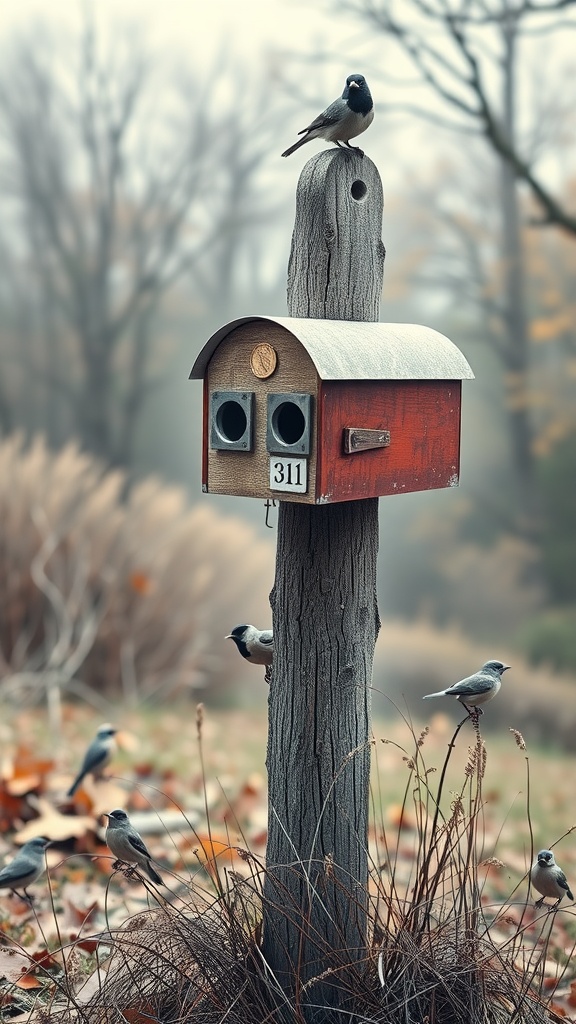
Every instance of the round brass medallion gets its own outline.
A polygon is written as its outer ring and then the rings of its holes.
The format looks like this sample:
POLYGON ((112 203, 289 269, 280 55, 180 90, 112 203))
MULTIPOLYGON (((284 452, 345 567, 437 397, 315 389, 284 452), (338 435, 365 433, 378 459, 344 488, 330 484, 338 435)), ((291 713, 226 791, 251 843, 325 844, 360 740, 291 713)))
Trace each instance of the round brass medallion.
POLYGON ((260 379, 265 379, 272 375, 276 368, 277 364, 277 354, 274 348, 269 343, 260 343, 253 348, 250 357, 250 363, 253 374, 260 379))

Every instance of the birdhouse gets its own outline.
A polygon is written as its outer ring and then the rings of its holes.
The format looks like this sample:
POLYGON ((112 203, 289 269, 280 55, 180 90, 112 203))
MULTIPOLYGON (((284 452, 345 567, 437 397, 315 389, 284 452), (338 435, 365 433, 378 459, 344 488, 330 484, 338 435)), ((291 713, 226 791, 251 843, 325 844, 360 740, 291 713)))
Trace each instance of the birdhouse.
POLYGON ((201 349, 189 377, 204 380, 204 410, 202 490, 212 493, 268 498, 312 504, 333 503, 383 495, 455 486, 459 476, 461 380, 474 377, 469 365, 455 344, 433 329, 416 325, 257 316, 238 318, 219 329, 201 349))

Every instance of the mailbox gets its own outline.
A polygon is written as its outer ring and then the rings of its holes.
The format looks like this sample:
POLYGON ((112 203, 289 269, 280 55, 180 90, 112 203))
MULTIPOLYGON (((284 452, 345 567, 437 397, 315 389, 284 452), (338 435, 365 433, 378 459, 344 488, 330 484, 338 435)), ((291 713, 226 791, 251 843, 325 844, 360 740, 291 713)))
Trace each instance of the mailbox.
POLYGON ((253 316, 237 319, 220 328, 201 349, 189 377, 204 380, 202 486, 206 492, 320 504, 457 485, 459 473, 461 381, 474 376, 460 350, 444 335, 424 326, 298 318, 253 316))

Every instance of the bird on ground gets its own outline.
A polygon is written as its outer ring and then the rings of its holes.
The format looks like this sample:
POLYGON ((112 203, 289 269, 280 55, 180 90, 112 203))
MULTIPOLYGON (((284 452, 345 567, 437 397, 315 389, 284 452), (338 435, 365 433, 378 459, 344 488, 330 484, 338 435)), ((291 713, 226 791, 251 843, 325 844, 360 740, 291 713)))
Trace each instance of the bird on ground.
POLYGON ((423 696, 423 700, 446 696, 453 696, 463 704, 470 714, 472 713, 470 709, 474 709, 476 715, 483 714, 482 710, 479 706, 493 699, 498 693, 501 687, 501 676, 511 667, 497 660, 491 660, 484 664, 479 671, 470 676, 463 679, 444 690, 423 696))
POLYGON ((152 858, 142 838, 132 825, 126 812, 121 809, 117 809, 104 816, 108 818, 108 824, 105 835, 106 842, 113 855, 117 858, 114 867, 120 862, 137 865, 145 870, 152 881, 159 886, 165 884, 153 867, 151 862, 152 858))
POLYGON ((350 146, 349 140, 356 137, 366 130, 374 119, 374 107, 372 97, 364 76, 357 74, 350 74, 346 80, 346 84, 342 95, 326 108, 309 126, 297 134, 305 136, 283 152, 281 157, 287 157, 311 139, 321 138, 342 148, 343 144, 363 157, 365 153, 358 147, 350 146))
POLYGON ((115 736, 118 730, 107 722, 99 727, 94 739, 89 746, 85 754, 81 769, 69 790, 67 796, 72 798, 87 774, 91 774, 95 777, 99 776, 103 768, 108 764, 116 750, 116 743, 115 736))
POLYGON ((44 852, 51 841, 44 837, 35 837, 24 844, 10 863, 4 866, 0 872, 0 889, 8 888, 15 892, 21 899, 31 902, 32 898, 26 891, 28 886, 36 881, 46 869, 44 852), (17 891, 21 888, 25 895, 23 896, 17 891))
POLYGON ((542 905, 544 897, 551 897, 556 898, 558 906, 566 894, 571 901, 575 899, 569 887, 565 874, 556 863, 554 855, 550 850, 544 849, 539 852, 531 868, 530 877, 532 885, 541 895, 541 899, 535 902, 536 907, 542 905))

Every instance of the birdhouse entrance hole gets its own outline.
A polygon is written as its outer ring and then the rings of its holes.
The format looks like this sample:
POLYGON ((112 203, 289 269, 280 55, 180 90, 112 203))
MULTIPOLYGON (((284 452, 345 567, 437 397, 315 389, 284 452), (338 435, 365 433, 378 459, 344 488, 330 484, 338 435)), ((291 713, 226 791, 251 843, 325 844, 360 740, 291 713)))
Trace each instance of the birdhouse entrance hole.
POLYGON ((307 394, 268 394, 267 450, 272 453, 279 453, 310 454, 310 427, 311 395, 307 394))
POLYGON ((253 393, 249 392, 238 393, 222 391, 214 391, 211 395, 211 448, 219 450, 251 450, 252 444, 252 417, 253 393))
POLYGON ((272 429, 277 439, 284 444, 291 445, 299 441, 303 434, 306 426, 304 415, 300 409, 292 403, 284 402, 274 410, 272 418, 272 429))
POLYGON ((247 422, 246 414, 242 408, 237 402, 230 401, 223 404, 218 411, 216 419, 216 423, 218 431, 225 440, 232 441, 238 441, 242 436, 246 430, 247 422))

